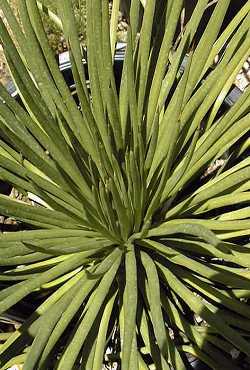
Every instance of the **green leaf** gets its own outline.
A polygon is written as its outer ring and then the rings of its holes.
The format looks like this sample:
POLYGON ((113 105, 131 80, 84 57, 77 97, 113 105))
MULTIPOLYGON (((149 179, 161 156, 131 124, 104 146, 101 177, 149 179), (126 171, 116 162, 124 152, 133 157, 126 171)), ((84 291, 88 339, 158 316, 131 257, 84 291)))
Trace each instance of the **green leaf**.
POLYGON ((147 281, 149 294, 148 301, 149 301, 150 309, 155 336, 162 355, 167 359, 169 355, 169 351, 168 344, 169 339, 167 335, 167 332, 163 318, 160 299, 160 288, 158 275, 156 267, 154 263, 150 257, 146 253, 142 252, 141 257, 142 263, 146 272, 147 281))
POLYGON ((103 358, 106 345, 107 335, 108 327, 110 319, 117 293, 115 292, 110 298, 105 307, 102 317, 99 329, 94 353, 93 365, 92 369, 95 370, 99 370, 101 367, 103 363, 103 358))
POLYGON ((133 245, 129 245, 125 257, 126 284, 125 287, 123 300, 124 310, 124 333, 122 349, 122 370, 128 370, 130 367, 130 358, 131 354, 137 346, 135 337, 136 335, 136 322, 137 300, 137 266, 135 252, 135 248, 133 245))
POLYGON ((150 237, 155 236, 161 236, 177 234, 181 233, 185 234, 194 235, 199 237, 215 246, 219 245, 219 240, 214 233, 204 226, 206 223, 201 222, 199 225, 196 220, 192 223, 193 220, 186 220, 182 219, 184 220, 169 221, 161 224, 160 226, 150 229, 147 235, 150 237))
POLYGON ((152 83, 149 95, 150 104, 148 104, 147 116, 147 131, 148 137, 151 133, 151 129, 157 109, 158 101, 160 93, 161 85, 166 69, 167 64, 171 48, 179 17, 182 8, 183 0, 178 0, 172 3, 171 12, 169 16, 169 21, 165 29, 164 37, 162 42, 161 47, 156 66, 152 83))
POLYGON ((85 315, 79 324, 70 343, 67 347, 62 356, 59 362, 58 370, 63 369, 68 370, 72 369, 72 367, 89 331, 94 324, 95 318, 102 305, 114 279, 120 264, 120 257, 118 257, 108 272, 106 272, 99 285, 94 295, 92 303, 92 309, 87 311, 85 315))
POLYGON ((34 278, 29 280, 22 283, 20 289, 18 289, 12 294, 3 299, 0 304, 0 312, 2 313, 25 297, 36 289, 41 287, 44 284, 73 269, 81 265, 83 256, 80 252, 76 255, 70 256, 70 258, 67 258, 66 261, 60 263, 56 266, 44 272, 38 277, 35 276, 34 278))
POLYGON ((198 314, 211 325, 215 327, 220 333, 234 345, 242 351, 248 355, 250 351, 250 347, 248 342, 239 334, 233 329, 224 321, 222 316, 217 313, 216 315, 203 303, 201 299, 195 296, 178 278, 167 269, 158 264, 166 279, 171 288, 191 307, 194 312, 198 314))
POLYGON ((190 76, 187 87, 188 86, 186 94, 186 100, 188 100, 190 96, 192 91, 199 80, 200 76, 211 50, 214 43, 216 39, 220 29, 227 10, 230 4, 230 0, 219 0, 216 5, 216 6, 199 43, 194 54, 194 58, 193 59, 190 74, 190 76))
POLYGON ((111 49, 112 59, 114 60, 115 51, 115 47, 117 38, 117 31, 119 16, 120 0, 114 0, 112 4, 112 11, 110 25, 110 31, 111 49))

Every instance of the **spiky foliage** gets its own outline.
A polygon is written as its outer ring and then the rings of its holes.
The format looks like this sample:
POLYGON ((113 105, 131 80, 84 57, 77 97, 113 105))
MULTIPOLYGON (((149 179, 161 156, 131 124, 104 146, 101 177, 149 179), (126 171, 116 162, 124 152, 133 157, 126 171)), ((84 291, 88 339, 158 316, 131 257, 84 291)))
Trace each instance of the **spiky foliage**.
MULTIPOLYGON (((47 40, 35 0, 20 0, 19 8, 22 27, 18 24, 9 7, 7 0, 0 1, 16 44, 11 39, 4 24, 0 21, 0 35, 11 72, 25 107, 18 105, 0 86, 0 161, 1 165, 0 176, 24 193, 35 194, 44 204, 37 207, 0 195, 0 213, 22 221, 30 226, 29 230, 12 233, 4 233, 0 235, 1 289, 0 313, 6 312, 27 297, 34 310, 20 328, 11 335, 1 333, 0 360, 3 370, 13 363, 24 363, 24 370, 55 368, 59 370, 84 369, 100 370, 107 345, 123 370, 147 369, 151 362, 158 369, 186 369, 185 353, 191 353, 200 358, 214 369, 238 369, 229 356, 233 347, 250 356, 250 310, 247 302, 250 292, 250 249, 238 241, 249 233, 250 159, 239 156, 248 147, 250 89, 246 91, 229 111, 221 110, 221 105, 249 51, 250 0, 221 36, 217 36, 231 0, 219 0, 201 39, 196 41, 196 33, 208 0, 199 0, 182 36, 178 37, 179 18, 183 7, 182 0, 148 0, 144 9, 140 0, 131 0, 130 23, 120 91, 117 91, 113 68, 114 36, 116 29, 116 12, 110 27, 108 0, 87 0, 87 45, 89 86, 82 65, 82 57, 71 0, 57 1, 58 12, 68 44, 79 104, 73 98, 59 70, 47 40), (204 175, 208 165, 228 152, 224 165, 211 176, 204 175), (210 69, 214 58, 227 42, 216 68, 210 69), (179 68, 186 54, 187 60, 183 74, 179 68), (235 145, 244 137, 240 149, 235 145)), ((114 12, 118 11, 120 1, 113 0, 114 12)))

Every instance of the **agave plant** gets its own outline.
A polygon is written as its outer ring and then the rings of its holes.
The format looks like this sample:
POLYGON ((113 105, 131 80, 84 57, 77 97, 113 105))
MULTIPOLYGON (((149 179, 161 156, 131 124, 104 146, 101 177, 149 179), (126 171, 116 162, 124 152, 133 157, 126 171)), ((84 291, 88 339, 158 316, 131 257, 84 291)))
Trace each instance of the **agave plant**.
POLYGON ((23 370, 56 369, 60 370, 85 369, 100 370, 105 361, 116 362, 122 370, 166 369, 187 370, 187 353, 197 357, 214 369, 240 369, 230 356, 236 351, 246 358, 250 355, 250 311, 248 301, 250 294, 250 246, 244 240, 250 233, 250 159, 245 155, 249 147, 250 107, 250 89, 246 90, 229 110, 223 109, 222 104, 250 50, 250 0, 240 11, 221 35, 220 29, 231 0, 219 0, 201 38, 197 42, 196 32, 209 1, 198 0, 190 19, 179 36, 179 21, 183 8, 183 0, 131 0, 126 50, 120 87, 117 91, 113 67, 115 39, 119 1, 113 1, 113 13, 110 21, 108 0, 87 0, 87 51, 88 73, 83 69, 82 56, 71 0, 57 1, 57 11, 68 45, 77 95, 75 100, 61 74, 46 36, 36 0, 19 0, 20 23, 16 20, 6 0, 1 0, 1 6, 9 26, 7 31, 6 22, 0 21, 0 37, 11 73, 23 102, 21 107, 0 85, 0 177, 24 194, 39 200, 37 205, 0 195, 0 214, 14 218, 25 225, 24 231, 5 232, 0 235, 1 290, 0 313, 17 312, 24 299, 30 310, 22 326, 12 333, 0 333, 0 369, 6 369, 13 364, 24 364, 23 370), (210 166, 214 163, 222 164, 219 169, 210 166), (214 66, 214 59, 218 54, 219 62, 214 66))

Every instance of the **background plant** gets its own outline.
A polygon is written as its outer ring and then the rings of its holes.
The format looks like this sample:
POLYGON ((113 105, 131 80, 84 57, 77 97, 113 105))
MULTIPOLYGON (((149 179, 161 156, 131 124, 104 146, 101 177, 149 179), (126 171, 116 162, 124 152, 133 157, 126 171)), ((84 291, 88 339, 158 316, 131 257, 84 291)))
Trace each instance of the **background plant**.
MULTIPOLYGON (((219 38, 218 33, 231 0, 219 0, 200 42, 196 42, 196 31, 207 4, 207 0, 199 0, 182 36, 177 38, 179 19, 183 5, 181 0, 147 1, 144 9, 139 0, 131 0, 127 45, 120 90, 116 88, 113 65, 117 13, 113 12, 113 21, 110 25, 108 0, 87 0, 87 31, 88 83, 82 64, 82 55, 72 3, 68 0, 57 2, 57 10, 69 48, 78 101, 74 100, 59 70, 45 32, 37 3, 33 0, 19 1, 21 28, 6 0, 2 0, 1 5, 17 44, 16 48, 4 24, 0 20, 0 37, 13 78, 21 96, 24 108, 17 104, 0 84, 0 177, 22 191, 39 197, 41 205, 34 207, 0 194, 0 213, 28 224, 27 231, 0 234, 1 291, 0 313, 17 308, 27 296, 33 308, 21 328, 12 333, 0 333, 0 363, 3 370, 15 363, 24 363, 24 369, 101 369, 107 345, 123 370, 155 368, 160 369, 186 369, 186 353, 194 354, 214 369, 237 369, 241 366, 231 360, 232 349, 237 349, 245 356, 250 356, 249 269, 249 245, 243 245, 250 228, 249 212, 250 160, 245 154, 249 144, 249 88, 229 111, 223 111, 220 105, 249 53, 250 41, 249 33, 250 1, 246 4, 219 38), (210 177, 203 175, 206 167, 226 153, 224 165, 210 177), (210 69, 214 59, 227 41, 227 46, 214 69, 210 69), (184 74, 179 71, 185 55, 187 56, 184 74), (142 24, 137 31, 142 11, 142 24)), ((114 9, 119 9, 119 1, 114 1, 114 9)))
MULTIPOLYGON (((40 4, 40 9, 42 10, 44 27, 49 39, 50 45, 56 52, 61 52, 66 43, 64 39, 64 36, 60 21, 58 22, 55 16, 57 16, 57 7, 56 2, 49 0, 42 0, 40 4)), ((72 0, 74 14, 75 16, 79 38, 82 44, 85 45, 86 33, 86 0, 72 0)))

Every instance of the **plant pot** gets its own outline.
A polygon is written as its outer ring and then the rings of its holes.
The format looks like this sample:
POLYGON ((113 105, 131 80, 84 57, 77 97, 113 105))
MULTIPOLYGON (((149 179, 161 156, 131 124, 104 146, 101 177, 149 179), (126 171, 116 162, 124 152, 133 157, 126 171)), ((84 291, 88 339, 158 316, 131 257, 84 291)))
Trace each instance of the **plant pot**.
POLYGON ((196 358, 195 359, 192 355, 192 357, 189 357, 188 359, 190 366, 190 370, 192 369, 197 370, 211 370, 211 368, 209 367, 200 360, 196 358))
POLYGON ((9 195, 11 191, 11 189, 12 187, 7 183, 1 180, 0 181, 0 194, 9 195))
MULTIPOLYGON (((59 67, 69 88, 73 91, 75 90, 75 85, 71 68, 71 64, 69 54, 67 51, 59 54, 58 61, 59 67)), ((114 70, 117 87, 119 89, 122 71, 124 56, 125 58, 125 53, 126 43, 117 43, 116 51, 115 55, 114 64, 114 70)), ((242 93, 242 92, 238 87, 234 86, 230 91, 224 100, 224 104, 225 108, 229 108, 238 100, 242 93)), ((20 103, 20 98, 13 82, 10 80, 6 87, 11 96, 18 100, 20 103)), ((85 68, 86 78, 88 79, 87 61, 83 58, 83 64, 85 68)), ((185 57, 180 68, 181 71, 185 71, 184 70, 186 63, 185 57)))

